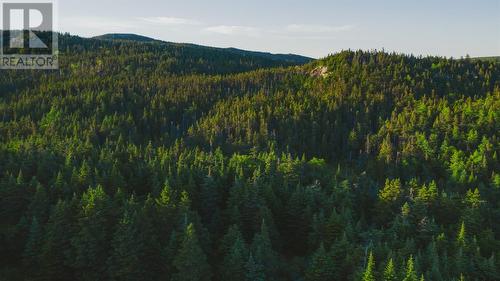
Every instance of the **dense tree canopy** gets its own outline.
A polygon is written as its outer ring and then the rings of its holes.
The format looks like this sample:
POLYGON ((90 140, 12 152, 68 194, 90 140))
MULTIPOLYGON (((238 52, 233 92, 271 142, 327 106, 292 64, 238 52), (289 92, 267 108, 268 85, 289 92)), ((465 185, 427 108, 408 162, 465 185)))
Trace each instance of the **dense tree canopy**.
POLYGON ((54 71, 1 71, 0 83, 0 277, 9 280, 425 280, 498 280, 500 273, 500 141, 500 65, 493 61, 411 56, 381 52, 345 51, 304 65, 209 48, 167 45, 156 42, 130 42, 90 39, 61 35, 61 69, 54 71))

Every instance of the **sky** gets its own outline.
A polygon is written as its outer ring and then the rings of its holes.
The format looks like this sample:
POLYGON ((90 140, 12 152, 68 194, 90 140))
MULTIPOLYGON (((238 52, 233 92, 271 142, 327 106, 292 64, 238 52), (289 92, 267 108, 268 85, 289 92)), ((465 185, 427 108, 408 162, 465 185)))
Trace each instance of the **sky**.
POLYGON ((219 47, 234 47, 243 49, 276 53, 293 53, 318 58, 346 49, 383 50, 418 55, 430 55, 460 57, 468 55, 472 57, 500 55, 500 0, 371 0, 290 0, 286 1, 270 0, 185 0, 179 1, 161 0, 58 0, 58 31, 88 37, 109 33, 134 33, 166 41, 198 44, 219 47))

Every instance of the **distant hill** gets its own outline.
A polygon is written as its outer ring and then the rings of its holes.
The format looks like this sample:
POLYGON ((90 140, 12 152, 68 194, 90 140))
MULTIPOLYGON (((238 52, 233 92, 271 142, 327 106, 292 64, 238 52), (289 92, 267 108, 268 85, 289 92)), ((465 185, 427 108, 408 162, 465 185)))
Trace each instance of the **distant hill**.
POLYGON ((492 56, 488 57, 482 57, 472 58, 475 60, 487 61, 491 61, 500 62, 500 56, 492 56))
POLYGON ((110 40, 123 40, 128 41, 147 42, 158 41, 158 40, 148 37, 140 35, 135 34, 121 33, 109 33, 111 34, 106 34, 98 36, 93 37, 93 39, 110 40))
POLYGON ((159 40, 141 35, 124 33, 111 33, 93 37, 92 39, 106 40, 123 41, 145 42, 148 43, 153 42, 161 44, 166 44, 174 46, 190 47, 195 48, 206 49, 218 51, 222 51, 233 54, 246 57, 257 57, 264 58, 270 60, 289 63, 292 64, 304 64, 315 60, 312 58, 295 54, 274 54, 266 52, 250 51, 234 48, 219 48, 187 43, 176 43, 159 40))
POLYGON ((315 59, 304 56, 293 54, 274 54, 266 52, 248 51, 235 48, 227 48, 226 50, 233 53, 243 55, 252 55, 259 56, 263 57, 280 61, 285 61, 293 63, 298 63, 302 64, 310 62, 315 59))

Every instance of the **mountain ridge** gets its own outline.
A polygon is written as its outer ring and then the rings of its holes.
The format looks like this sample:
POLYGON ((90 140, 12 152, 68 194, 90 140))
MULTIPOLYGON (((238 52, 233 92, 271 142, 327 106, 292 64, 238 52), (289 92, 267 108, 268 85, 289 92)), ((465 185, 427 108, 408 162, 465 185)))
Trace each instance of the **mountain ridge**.
POLYGON ((251 55, 257 56, 278 61, 283 61, 287 62, 292 63, 304 64, 316 60, 313 58, 297 54, 289 53, 286 54, 282 53, 274 53, 268 52, 247 50, 231 47, 226 48, 210 46, 201 45, 192 43, 180 43, 168 41, 161 40, 137 34, 129 33, 107 33, 102 35, 91 37, 91 39, 105 40, 120 41, 128 41, 142 43, 152 43, 167 44, 179 46, 186 46, 219 50, 227 51, 234 54, 242 55, 246 56, 251 55))

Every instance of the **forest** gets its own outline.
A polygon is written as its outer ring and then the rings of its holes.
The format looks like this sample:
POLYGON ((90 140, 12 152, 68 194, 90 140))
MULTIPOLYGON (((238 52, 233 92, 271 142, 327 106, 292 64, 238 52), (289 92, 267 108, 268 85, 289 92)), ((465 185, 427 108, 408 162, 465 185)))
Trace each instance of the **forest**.
POLYGON ((382 51, 342 51, 318 60, 161 42, 88 38, 60 34, 60 70, 0 70, 0 280, 82 281, 117 280, 228 281, 324 281, 343 280, 382 281, 426 281, 500 280, 500 94, 500 62, 489 59, 422 57, 382 51))

